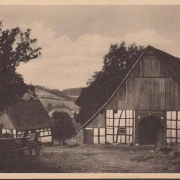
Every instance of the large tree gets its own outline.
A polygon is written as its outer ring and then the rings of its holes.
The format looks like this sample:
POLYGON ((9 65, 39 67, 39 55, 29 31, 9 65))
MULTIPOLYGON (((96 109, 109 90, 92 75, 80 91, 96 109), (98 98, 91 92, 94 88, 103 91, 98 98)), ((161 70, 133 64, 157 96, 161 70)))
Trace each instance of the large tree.
POLYGON ((26 84, 23 79, 22 75, 18 74, 16 71, 17 67, 22 63, 26 63, 30 61, 31 60, 38 58, 41 54, 40 52, 41 48, 37 46, 36 45, 37 39, 33 38, 31 38, 31 30, 29 29, 25 30, 27 31, 23 31, 18 27, 17 27, 10 29, 5 29, 2 27, 2 23, 0 23, 0 78, 0 110, 2 110, 13 104, 20 98, 29 90, 32 89, 32 86, 26 84))
POLYGON ((134 63, 136 58, 141 54, 145 47, 141 46, 137 46, 136 44, 132 44, 128 46, 127 47, 124 41, 123 42, 118 45, 119 44, 114 44, 110 46, 109 52, 104 56, 104 60, 102 70, 98 72, 95 72, 88 81, 87 83, 87 87, 86 88, 82 88, 81 93, 81 94, 77 100, 76 99, 76 104, 80 106, 80 111, 77 117, 76 116, 76 121, 81 123, 82 124, 83 124, 104 104, 121 82, 127 73, 134 63))

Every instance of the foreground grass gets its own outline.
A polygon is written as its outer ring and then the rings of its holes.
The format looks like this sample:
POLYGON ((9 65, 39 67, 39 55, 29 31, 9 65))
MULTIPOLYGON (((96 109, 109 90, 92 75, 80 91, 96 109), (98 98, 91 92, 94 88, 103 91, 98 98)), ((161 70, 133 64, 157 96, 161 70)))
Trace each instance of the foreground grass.
POLYGON ((48 146, 43 146, 40 157, 38 158, 28 156, 30 155, 25 154, 23 158, 18 156, 7 158, 2 161, 0 167, 2 172, 41 173, 100 173, 157 173, 180 172, 180 162, 179 158, 169 158, 166 154, 160 153, 156 153, 153 147, 134 147, 119 145, 80 145, 82 146, 72 147, 48 146))

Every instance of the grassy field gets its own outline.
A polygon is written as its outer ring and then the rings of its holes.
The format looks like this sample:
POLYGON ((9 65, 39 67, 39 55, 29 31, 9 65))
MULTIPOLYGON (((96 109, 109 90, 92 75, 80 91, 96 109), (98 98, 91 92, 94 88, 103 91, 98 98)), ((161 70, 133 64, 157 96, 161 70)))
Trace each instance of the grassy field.
POLYGON ((69 108, 70 109, 74 111, 78 111, 79 109, 80 108, 76 105, 75 105, 74 101, 59 100, 44 98, 40 98, 41 103, 42 103, 45 108, 47 107, 48 103, 51 103, 53 108, 62 107, 62 104, 69 108))
POLYGON ((62 105, 63 105, 74 111, 78 111, 79 109, 79 108, 75 103, 74 101, 69 101, 67 100, 54 95, 48 92, 38 88, 36 88, 35 91, 44 107, 45 108, 47 107, 48 103, 52 104, 52 108, 62 107, 62 105))
POLYGON ((133 147, 122 145, 81 145, 79 146, 64 147, 58 146, 43 146, 41 152, 40 158, 30 157, 29 155, 25 155, 24 158, 12 158, 9 162, 7 158, 5 161, 1 161, 1 172, 15 172, 46 173, 85 173, 176 173, 180 173, 180 158, 174 158, 165 154, 161 152, 156 152, 153 147, 148 147, 144 146, 140 147, 132 146, 133 147))
POLYGON ((35 88, 35 93, 40 97, 54 98, 59 98, 60 100, 60 97, 58 97, 46 91, 39 88, 35 88))

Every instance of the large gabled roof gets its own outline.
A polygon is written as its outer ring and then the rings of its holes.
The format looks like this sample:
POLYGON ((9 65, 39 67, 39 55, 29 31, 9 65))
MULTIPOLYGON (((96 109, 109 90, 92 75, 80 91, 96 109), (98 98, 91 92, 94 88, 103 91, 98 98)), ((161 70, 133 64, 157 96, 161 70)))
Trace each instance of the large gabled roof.
POLYGON ((6 112, 12 122, 19 131, 23 131, 27 129, 31 130, 32 129, 46 128, 51 127, 51 120, 48 115, 48 113, 47 113, 39 100, 19 100, 16 104, 8 108, 6 112))
POLYGON ((123 80, 114 92, 110 97, 102 106, 93 116, 89 119, 88 120, 85 124, 80 127, 80 129, 81 129, 87 126, 99 113, 99 112, 103 110, 103 109, 111 100, 116 94, 121 87, 124 82, 125 82, 129 75, 135 67, 138 62, 139 62, 141 58, 149 48, 157 57, 165 67, 170 74, 172 75, 176 82, 180 85, 180 58, 178 58, 169 54, 165 52, 155 48, 151 46, 147 46, 143 53, 140 55, 132 66, 127 74, 123 80))
POLYGON ((161 62, 166 68, 176 81, 180 86, 180 58, 178 58, 169 54, 165 52, 155 48, 151 46, 149 46, 150 48, 161 62))

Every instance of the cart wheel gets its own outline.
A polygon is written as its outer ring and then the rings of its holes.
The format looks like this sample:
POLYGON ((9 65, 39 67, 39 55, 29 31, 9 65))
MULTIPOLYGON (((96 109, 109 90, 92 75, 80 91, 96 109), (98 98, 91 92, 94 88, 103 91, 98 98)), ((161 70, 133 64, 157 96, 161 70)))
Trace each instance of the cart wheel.
POLYGON ((39 142, 36 147, 35 152, 36 157, 39 157, 40 153, 41 145, 39 142))

